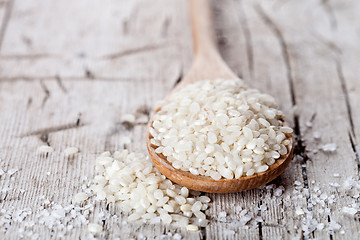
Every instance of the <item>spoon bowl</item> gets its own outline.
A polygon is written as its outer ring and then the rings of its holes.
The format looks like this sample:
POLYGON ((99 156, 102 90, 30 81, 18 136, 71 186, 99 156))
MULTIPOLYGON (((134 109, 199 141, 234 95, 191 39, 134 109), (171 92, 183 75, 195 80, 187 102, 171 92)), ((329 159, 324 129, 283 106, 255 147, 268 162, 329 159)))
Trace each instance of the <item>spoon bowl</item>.
MULTIPOLYGON (((174 182, 193 190, 215 193, 226 193, 237 192, 255 188, 265 184, 271 181, 277 177, 284 171, 291 161, 293 153, 293 140, 291 134, 285 134, 291 143, 287 147, 287 154, 283 155, 272 164, 266 171, 249 176, 245 176, 237 179, 225 179, 215 180, 208 176, 194 175, 189 172, 174 168, 164 155, 155 152, 156 146, 152 145, 150 140, 154 137, 150 134, 149 129, 153 123, 153 116, 149 122, 146 138, 147 148, 152 161, 156 167, 161 173, 174 182)), ((220 55, 216 43, 216 39, 213 30, 210 4, 210 0, 189 0, 192 30, 193 30, 194 52, 194 61, 188 73, 174 89, 173 93, 192 83, 199 81, 217 79, 229 79, 237 80, 238 78, 230 69, 220 55)), ((284 121, 284 126, 288 125, 284 121)), ((157 109, 155 113, 161 110, 157 109)))
MULTIPOLYGON (((215 180, 208 176, 194 175, 189 172, 174 168, 171 163, 167 161, 166 156, 155 152, 156 146, 152 145, 150 141, 153 138, 149 131, 147 131, 146 140, 147 147, 151 160, 159 171, 169 179, 178 184, 193 190, 214 193, 229 193, 238 192, 255 188, 264 185, 279 176, 288 166, 293 156, 293 140, 291 136, 289 139, 291 143, 287 146, 288 152, 286 155, 282 155, 279 159, 276 160, 274 164, 270 165, 268 170, 260 173, 256 173, 251 176, 244 176, 237 179, 225 179, 215 180)), ((152 120, 151 120, 148 127, 152 127, 152 120)))

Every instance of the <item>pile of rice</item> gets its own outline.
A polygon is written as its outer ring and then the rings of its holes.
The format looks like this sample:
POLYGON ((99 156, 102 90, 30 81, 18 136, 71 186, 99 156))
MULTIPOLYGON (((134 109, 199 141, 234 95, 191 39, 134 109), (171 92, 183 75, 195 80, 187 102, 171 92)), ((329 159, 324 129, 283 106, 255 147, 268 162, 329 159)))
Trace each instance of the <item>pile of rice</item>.
POLYGON ((190 231, 197 231, 199 227, 203 227, 207 225, 208 221, 204 212, 207 209, 210 198, 206 196, 200 196, 200 192, 192 191, 173 183, 156 170, 150 159, 141 153, 130 153, 126 150, 119 152, 117 151, 112 154, 109 152, 102 153, 96 160, 96 170, 97 174, 94 179, 95 183, 92 189, 96 194, 98 200, 104 200, 118 203, 122 211, 129 214, 128 221, 134 221, 141 220, 145 222, 154 223, 162 222, 166 224, 172 223, 181 227, 185 227, 190 231))
POLYGON ((164 155, 174 168, 190 172, 195 175, 201 175, 208 176, 215 180, 239 178, 243 176, 247 176, 266 171, 275 161, 288 153, 292 129, 284 125, 284 116, 278 108, 272 96, 261 93, 257 90, 249 88, 240 80, 228 80, 218 79, 198 82, 187 86, 170 96, 168 100, 153 117, 152 127, 148 130, 152 137, 150 141, 156 153, 164 155))

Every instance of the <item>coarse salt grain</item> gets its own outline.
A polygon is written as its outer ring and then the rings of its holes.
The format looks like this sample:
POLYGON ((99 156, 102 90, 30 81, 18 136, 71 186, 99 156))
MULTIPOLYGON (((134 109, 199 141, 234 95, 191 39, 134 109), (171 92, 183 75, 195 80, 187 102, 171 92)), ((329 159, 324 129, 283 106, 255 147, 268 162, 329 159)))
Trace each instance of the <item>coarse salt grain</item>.
POLYGON ((149 130, 153 138, 150 140, 158 154, 163 154, 172 165, 177 169, 188 171, 194 175, 201 175, 208 176, 215 180, 223 178, 230 179, 247 176, 266 171, 269 165, 274 164, 277 159, 288 153, 288 147, 290 143, 292 129, 284 125, 282 113, 278 110, 273 98, 268 95, 260 93, 256 90, 247 88, 241 80, 227 80, 220 79, 211 81, 204 81, 192 84, 171 95, 168 102, 164 102, 160 110, 154 115, 152 126, 149 130), (245 163, 254 163, 249 165, 245 163))
POLYGON ((358 210, 354 208, 344 207, 343 206, 342 211, 343 213, 350 216, 354 216, 358 211, 358 210))
POLYGON ((296 207, 296 212, 295 210, 296 215, 303 215, 304 214, 304 210, 298 207, 297 209, 296 207))
POLYGON ((332 152, 336 151, 337 147, 337 144, 335 143, 330 143, 320 146, 320 149, 325 152, 332 152))

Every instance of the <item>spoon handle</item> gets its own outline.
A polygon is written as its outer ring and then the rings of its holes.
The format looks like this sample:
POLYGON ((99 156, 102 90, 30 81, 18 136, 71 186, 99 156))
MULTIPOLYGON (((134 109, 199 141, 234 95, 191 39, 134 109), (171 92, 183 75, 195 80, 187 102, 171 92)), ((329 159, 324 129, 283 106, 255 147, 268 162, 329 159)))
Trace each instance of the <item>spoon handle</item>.
POLYGON ((236 79, 236 76, 227 65, 220 55, 217 44, 213 23, 211 4, 211 0, 189 0, 189 7, 192 30, 194 50, 194 59, 190 70, 181 82, 173 91, 177 91, 186 85, 197 81, 217 79, 219 78, 226 79, 236 79))
POLYGON ((211 6, 211 0, 189 0, 190 14, 192 29, 193 42, 194 52, 195 56, 204 55, 215 55, 219 56, 214 29, 213 22, 211 6))

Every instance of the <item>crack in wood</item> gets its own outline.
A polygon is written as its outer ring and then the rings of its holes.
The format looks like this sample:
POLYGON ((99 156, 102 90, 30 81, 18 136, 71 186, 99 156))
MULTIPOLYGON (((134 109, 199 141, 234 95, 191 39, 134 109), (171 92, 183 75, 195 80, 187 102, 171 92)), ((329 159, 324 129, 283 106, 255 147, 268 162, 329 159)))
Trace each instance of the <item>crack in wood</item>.
POLYGON ((317 33, 312 33, 312 36, 318 41, 326 47, 331 51, 337 56, 342 54, 342 50, 337 44, 330 40, 326 39, 317 33))
MULTIPOLYGON (((328 223, 330 224, 331 220, 330 215, 328 215, 327 218, 328 223)), ((333 237, 331 233, 329 233, 329 236, 330 240, 333 240, 333 237)), ((313 237, 314 237, 314 236, 313 235, 313 237)))
MULTIPOLYGON (((263 226, 262 222, 258 222, 258 228, 259 240, 263 240, 263 237, 262 226, 263 228, 262 224, 263 226)), ((260 207, 263 203, 263 190, 262 188, 259 192, 259 197, 260 199, 258 204, 259 210, 260 208, 260 207)), ((261 211, 258 211, 258 216, 262 217, 261 216, 261 211)))
POLYGON ((182 63, 179 68, 179 72, 175 82, 173 86, 173 89, 182 81, 183 77, 183 68, 182 63))
MULTIPOLYGON (((296 97, 294 85, 294 81, 293 74, 290 62, 290 53, 282 32, 278 26, 275 23, 264 11, 259 5, 255 5, 255 9, 258 14, 263 21, 269 28, 273 33, 276 38, 279 42, 286 69, 286 73, 290 89, 292 105, 296 107, 296 97)), ((308 211, 312 212, 311 192, 309 186, 307 172, 307 162, 309 158, 306 153, 306 146, 302 138, 302 134, 300 129, 299 118, 295 113, 294 116, 294 133, 295 137, 294 156, 302 156, 301 166, 302 176, 304 184, 304 189, 307 189, 309 191, 309 195, 306 196, 306 202, 308 211)), ((305 238, 304 233, 302 230, 302 238, 305 238)))
POLYGON ((163 37, 163 38, 167 37, 168 33, 168 30, 171 23, 171 19, 172 18, 166 17, 162 23, 161 26, 161 37, 163 37))
POLYGON ((280 45, 282 55, 284 60, 286 72, 286 74, 290 88, 291 97, 292 105, 295 106, 296 104, 296 99, 294 86, 294 81, 291 64, 290 63, 290 56, 289 49, 283 36, 283 34, 281 30, 275 23, 265 12, 260 6, 261 5, 255 5, 255 9, 258 14, 265 24, 271 30, 278 41, 280 45))
POLYGON ((77 124, 77 120, 76 123, 67 124, 51 127, 40 129, 33 131, 28 132, 21 135, 18 137, 26 137, 30 136, 43 135, 56 132, 67 130, 75 128, 77 128, 87 125, 83 123, 77 124))
POLYGON ((44 107, 51 94, 50 93, 49 89, 48 89, 43 81, 44 80, 40 80, 40 84, 43 91, 44 91, 45 95, 42 101, 42 108, 44 107))
MULTIPOLYGON (((105 141, 104 146, 105 150, 106 150, 110 149, 111 137, 117 134, 123 130, 127 128, 118 123, 114 123, 114 124, 106 134, 105 137, 105 141)), ((124 148, 126 147, 124 144, 124 148)))
POLYGON ((315 119, 317 115, 316 111, 315 114, 314 112, 310 119, 311 124, 315 119))
POLYGON ((123 35, 127 35, 128 31, 128 20, 125 19, 122 23, 122 31, 123 35))
POLYGON ((52 55, 48 54, 44 54, 38 53, 40 54, 20 54, 4 55, 0 56, 1 60, 2 59, 8 60, 6 59, 13 60, 11 59, 20 60, 27 59, 31 60, 43 58, 56 58, 57 56, 52 55))
MULTIPOLYGON (((37 81, 40 79, 45 82, 45 81, 52 80, 56 80, 57 76, 58 75, 53 75, 55 76, 24 76, 6 77, 2 77, 0 78, 0 82, 6 82, 25 81, 29 81, 29 82, 33 81, 37 81)), ((113 81, 117 82, 121 81, 125 82, 134 81, 145 81, 146 79, 135 78, 127 77, 118 77, 113 78, 109 77, 104 77, 98 76, 95 78, 90 80, 99 81, 107 81, 111 82, 113 81)), ((88 81, 89 79, 90 78, 79 76, 70 76, 66 77, 62 77, 61 80, 64 81, 82 81, 80 80, 88 81)))
POLYGON ((41 141, 45 143, 49 146, 50 146, 49 137, 49 133, 48 132, 40 134, 40 137, 39 137, 41 141))
POLYGON ((94 74, 90 69, 86 67, 84 70, 85 74, 84 74, 86 79, 89 79, 94 80, 96 78, 94 74))
POLYGON ((355 159, 357 163, 358 171, 358 177, 360 181, 360 158, 359 153, 358 151, 355 143, 351 133, 349 131, 349 138, 351 145, 353 151, 355 155, 355 159))
POLYGON ((67 90, 64 85, 60 76, 56 76, 55 78, 57 83, 61 90, 65 93, 67 93, 67 90))
POLYGON ((25 35, 22 35, 21 38, 22 42, 26 45, 27 48, 31 48, 33 44, 33 42, 31 38, 25 35))
POLYGON ((135 114, 136 118, 138 118, 142 115, 146 115, 149 119, 150 117, 151 111, 151 107, 149 107, 149 106, 145 104, 140 106, 137 109, 135 114))
POLYGON ((11 0, 6 3, 6 6, 7 4, 4 16, 2 20, 2 23, 0 29, 0 49, 1 51, 3 41, 4 39, 7 28, 11 15, 13 7, 15 0, 11 0))
POLYGON ((326 15, 327 14, 330 24, 331 28, 334 30, 338 29, 337 28, 337 20, 335 15, 334 10, 329 1, 330 0, 323 0, 320 2, 322 6, 325 10, 326 15))
POLYGON ((200 230, 201 235, 200 239, 202 240, 206 240, 207 238, 206 227, 201 227, 200 230))
POLYGON ((80 126, 81 120, 81 112, 80 114, 79 112, 78 117, 75 124, 76 126, 80 126))
POLYGON ((159 44, 155 44, 147 45, 136 48, 128 49, 120 52, 107 55, 103 56, 102 59, 111 60, 117 59, 126 56, 136 54, 153 51, 167 47, 168 44, 166 43, 161 43, 159 44))
POLYGON ((254 79, 254 71, 255 73, 254 66, 254 60, 252 44, 252 38, 251 33, 248 22, 246 13, 245 12, 243 8, 243 1, 240 1, 240 17, 241 27, 244 33, 246 50, 248 62, 249 71, 250 75, 250 80, 254 79))
POLYGON ((342 64, 340 59, 339 58, 335 60, 336 68, 337 75, 340 82, 343 94, 344 94, 346 107, 347 112, 350 126, 352 135, 355 137, 354 125, 353 120, 351 106, 349 98, 349 96, 346 84, 346 80, 344 76, 342 64))
POLYGON ((29 97, 27 101, 26 108, 29 109, 32 104, 32 100, 33 102, 32 97, 29 97))

